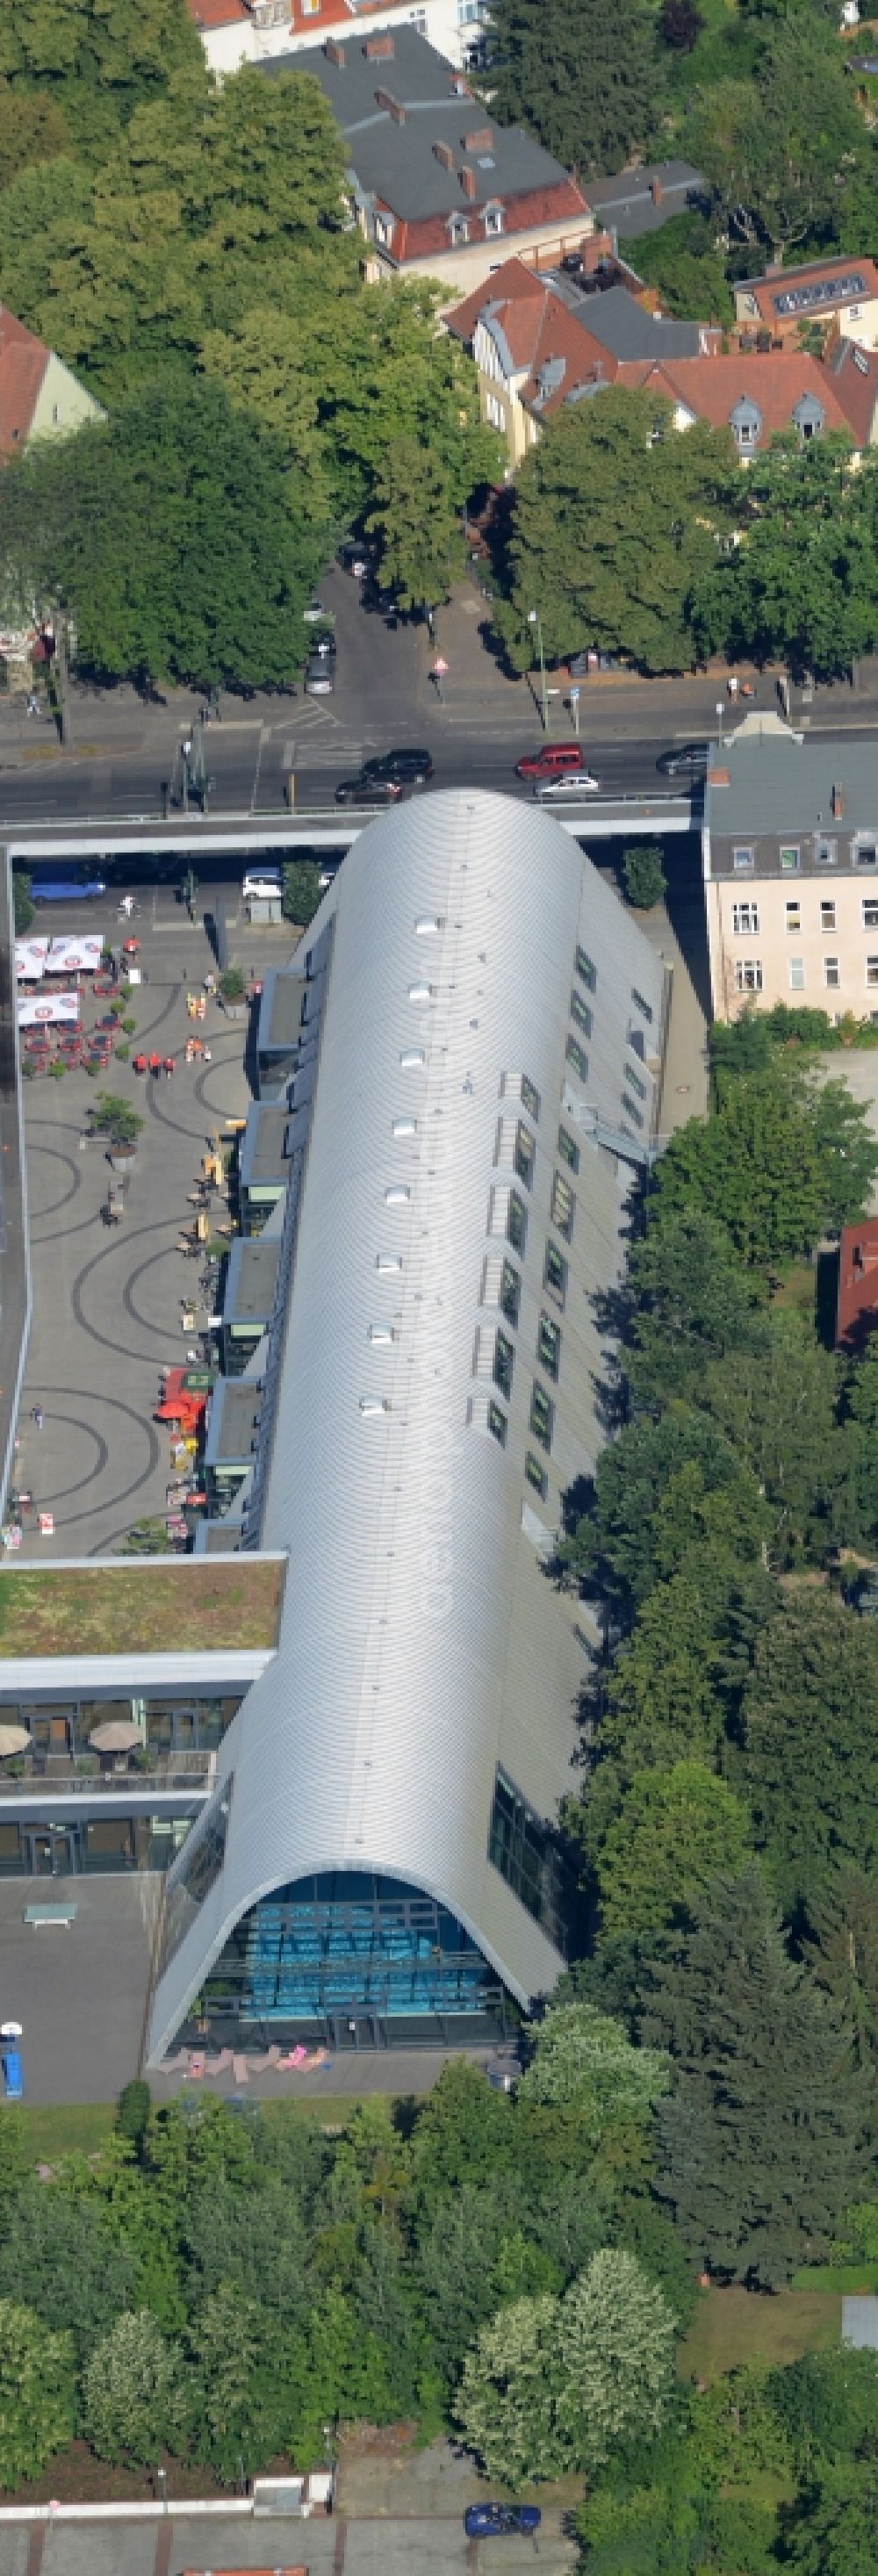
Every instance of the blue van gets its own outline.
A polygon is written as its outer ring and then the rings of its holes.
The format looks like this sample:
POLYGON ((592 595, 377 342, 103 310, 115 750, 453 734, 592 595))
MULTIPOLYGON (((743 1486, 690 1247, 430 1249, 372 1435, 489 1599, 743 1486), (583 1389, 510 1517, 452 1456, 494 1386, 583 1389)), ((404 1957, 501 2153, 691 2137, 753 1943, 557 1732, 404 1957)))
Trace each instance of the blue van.
POLYGON ((104 896, 108 890, 105 881, 98 879, 91 880, 67 879, 42 880, 34 878, 31 885, 31 894, 34 902, 75 902, 104 896))
POLYGON ((2 2052, 2 2068, 6 2101, 21 2101, 24 2096, 24 2081, 23 2060, 17 2048, 5 2047, 2 2052))

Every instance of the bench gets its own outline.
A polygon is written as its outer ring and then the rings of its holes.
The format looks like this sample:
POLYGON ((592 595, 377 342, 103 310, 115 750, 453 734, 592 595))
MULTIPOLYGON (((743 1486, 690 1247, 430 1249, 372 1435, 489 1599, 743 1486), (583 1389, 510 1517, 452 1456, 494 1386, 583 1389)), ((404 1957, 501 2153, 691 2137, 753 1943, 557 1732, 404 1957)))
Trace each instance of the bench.
POLYGON ((38 1900, 25 1905, 23 1919, 25 1923, 36 1927, 46 1925, 70 1928, 75 1920, 78 1909, 76 1903, 55 1903, 38 1900))

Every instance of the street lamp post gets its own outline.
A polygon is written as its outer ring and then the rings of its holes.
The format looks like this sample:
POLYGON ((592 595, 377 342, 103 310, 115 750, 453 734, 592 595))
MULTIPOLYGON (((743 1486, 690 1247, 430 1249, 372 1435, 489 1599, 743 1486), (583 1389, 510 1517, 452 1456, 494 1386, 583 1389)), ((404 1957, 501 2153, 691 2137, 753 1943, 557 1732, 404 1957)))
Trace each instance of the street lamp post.
POLYGON ((535 608, 528 613, 528 623, 536 628, 540 661, 541 681, 541 710, 543 729, 548 732, 548 700, 543 633, 540 616, 535 608))
POLYGON ((721 751, 723 747, 723 724, 724 706, 721 699, 716 705, 716 711, 719 722, 719 747, 721 751))

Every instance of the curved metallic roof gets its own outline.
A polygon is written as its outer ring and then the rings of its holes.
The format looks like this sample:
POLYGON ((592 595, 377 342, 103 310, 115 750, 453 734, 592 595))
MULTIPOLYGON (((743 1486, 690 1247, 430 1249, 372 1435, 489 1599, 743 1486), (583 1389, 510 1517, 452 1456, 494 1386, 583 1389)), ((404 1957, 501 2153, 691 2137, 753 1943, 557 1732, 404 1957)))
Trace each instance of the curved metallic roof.
POLYGON ((637 927, 578 847, 543 810, 491 794, 460 790, 411 801, 371 824, 354 846, 310 930, 311 945, 334 915, 333 943, 261 1536, 263 1547, 290 1551, 278 1650, 223 1741, 221 1769, 234 1777, 224 1868, 156 1991, 150 2054, 157 2059, 237 1918, 270 1888, 323 1869, 364 1867, 411 1880, 449 1905, 521 2000, 556 1977, 558 1954, 487 1858, 487 1832, 498 1761, 537 1811, 550 1815, 569 1784, 582 1653, 576 1604, 552 1589, 535 1544, 556 1525, 558 1492, 597 1455, 594 1381, 602 1365, 590 1294, 618 1274, 627 1172, 583 1134, 547 1501, 541 1506, 524 1480, 559 1114, 571 1071, 565 1058, 578 943, 597 967, 586 1093, 617 1125, 633 986, 660 1026, 661 968, 637 927), (486 1430, 504 1219, 523 1075, 540 1096, 523 1287, 505 1448, 486 1430))

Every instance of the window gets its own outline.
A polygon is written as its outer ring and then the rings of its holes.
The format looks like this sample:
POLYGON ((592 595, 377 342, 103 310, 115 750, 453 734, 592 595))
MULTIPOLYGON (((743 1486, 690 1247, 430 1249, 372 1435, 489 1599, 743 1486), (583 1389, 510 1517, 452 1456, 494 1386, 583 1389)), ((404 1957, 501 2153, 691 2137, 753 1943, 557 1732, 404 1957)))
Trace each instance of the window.
POLYGON ((575 988, 571 993, 570 1004, 570 1013, 575 1025, 588 1037, 592 1035, 593 1013, 575 988))
POLYGON ((216 1882, 223 1868, 233 1785, 231 1774, 204 1815, 193 1827, 185 1843, 179 1866, 169 1881, 165 1907, 160 1973, 167 1967, 194 1922, 197 1911, 216 1882))
POLYGON ((815 847, 814 851, 815 863, 818 867, 835 865, 837 858, 837 839, 818 836, 815 841, 815 847))
POLYGON ((574 1194, 562 1174, 556 1171, 553 1178, 551 1205, 551 1220, 565 1239, 569 1242, 572 1238, 575 1201, 574 1194))
POLYGON ((505 415, 503 406, 495 394, 489 391, 485 396, 487 424, 501 431, 505 429, 505 415))
POLYGON ((518 1326, 520 1309, 521 1285, 520 1275, 511 1262, 504 1259, 501 1273, 500 1296, 500 1307, 507 1322, 514 1328, 518 1326))
POLYGON ((633 987, 631 996, 632 1002, 649 1025, 653 1020, 653 1011, 650 1005, 637 989, 633 987))
POLYGON ((487 1418, 487 1426, 490 1434, 503 1448, 506 1444, 508 1426, 507 1418, 498 1404, 492 1400, 488 1403, 487 1418))
POLYGON ((504 226, 504 212, 502 206, 495 205, 484 208, 484 227, 486 236, 496 236, 502 233, 504 226))
POLYGON ((798 870, 800 865, 800 845, 782 845, 779 854, 781 872, 794 872, 798 870))
POLYGON ((753 872, 755 864, 755 852, 752 845, 738 845, 733 848, 733 868, 735 873, 742 873, 753 872))
POLYGON ((514 1347, 508 1336, 498 1329, 495 1337, 492 1378, 507 1402, 511 1397, 514 1362, 514 1347))
POLYGON ((628 1095, 623 1093, 622 1098, 622 1108, 624 1115, 630 1119, 638 1130, 642 1130, 644 1123, 643 1114, 632 1101, 628 1095))
POLYGON ((514 1154, 514 1168, 519 1179, 529 1188, 532 1184, 535 1154, 535 1140, 523 1121, 519 1120, 517 1125, 514 1154))
POLYGON ((789 988, 793 991, 801 991, 805 989, 805 966, 803 957, 796 956, 788 959, 788 974, 789 988))
POLYGON ((758 906, 755 901, 746 901, 733 904, 733 934, 738 937, 759 934, 759 919, 758 906))
POLYGON ((834 901, 822 901, 820 906, 821 930, 823 934, 834 932, 836 928, 836 907, 834 901))
POLYGON ((379 246, 389 248, 391 244, 394 230, 392 219, 382 214, 375 214, 375 239, 379 246))
POLYGON ((795 902, 788 902, 785 907, 786 925, 787 934, 799 934, 801 930, 801 906, 797 899, 795 902))
POLYGON ((535 1452, 528 1450, 525 1456, 525 1476, 527 1483, 541 1500, 545 1500, 548 1483, 547 1472, 535 1452))
POLYGON ((587 1082, 588 1074, 588 1058, 578 1041, 570 1034, 566 1041, 565 1056, 567 1062, 583 1083, 587 1082))
POLYGON ((537 1354, 539 1364, 553 1380, 557 1380, 559 1371, 561 1342, 561 1333, 559 1324, 545 1312, 541 1312, 539 1324, 537 1354))
POLYGON ((525 1205, 518 1193, 511 1190, 508 1201, 506 1227, 506 1237, 513 1249, 520 1253, 524 1252, 527 1222, 525 1205))
POLYGON ((629 1088, 642 1100, 647 1097, 647 1085, 629 1065, 625 1073, 625 1079, 629 1088))
POLYGON ((873 839, 868 838, 856 842, 853 852, 854 865, 859 868, 874 869, 878 863, 878 847, 873 839))
POLYGON ((551 1827, 530 1807, 508 1775, 497 1768, 488 1842, 488 1857, 527 1911, 540 1923, 557 1948, 564 1950, 565 1871, 551 1827))
POLYGON ((871 955, 866 958, 866 985, 871 988, 878 986, 878 955, 871 955))
POLYGON ((522 1076, 520 1091, 520 1095, 522 1103, 529 1116, 537 1123, 540 1112, 540 1094, 531 1080, 526 1076, 522 1076))
POLYGON ((451 246, 461 246, 467 243, 469 236, 469 225, 466 217, 453 212, 449 221, 449 231, 451 246))
POLYGON ((593 994, 596 989, 597 975, 595 963, 581 945, 577 945, 575 961, 576 973, 580 979, 593 994))
POLYGON ((824 984, 827 988, 835 990, 840 988, 840 973, 839 960, 837 956, 825 956, 823 963, 824 984))
POLYGON ((409 22, 421 36, 426 37, 427 33, 427 10, 421 8, 411 12, 409 22))
POLYGON ((538 1381, 534 1380, 530 1414, 530 1430, 545 1451, 549 1453, 551 1446, 553 1419, 553 1408, 552 1403, 546 1391, 538 1381))
POLYGON ((579 1167, 579 1148, 574 1138, 562 1124, 558 1131, 558 1152, 569 1169, 576 1173, 579 1167))
POLYGON ((872 899, 862 899, 862 924, 865 929, 878 929, 878 900, 872 899))
POLYGON ((763 974, 761 961, 753 959, 735 961, 735 988, 737 993, 761 992, 763 987, 763 974))
POLYGON ((544 1286, 563 1309, 566 1296, 567 1262, 551 1238, 547 1242, 544 1269, 544 1286))

